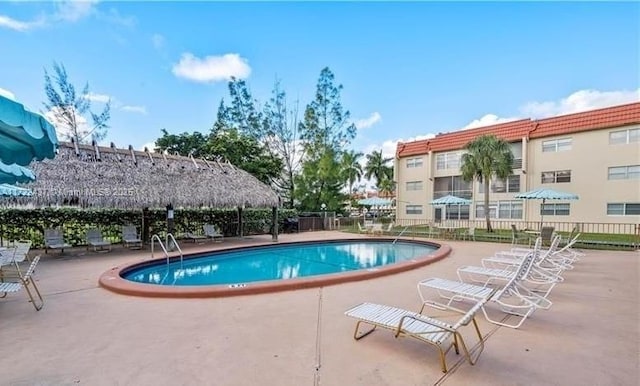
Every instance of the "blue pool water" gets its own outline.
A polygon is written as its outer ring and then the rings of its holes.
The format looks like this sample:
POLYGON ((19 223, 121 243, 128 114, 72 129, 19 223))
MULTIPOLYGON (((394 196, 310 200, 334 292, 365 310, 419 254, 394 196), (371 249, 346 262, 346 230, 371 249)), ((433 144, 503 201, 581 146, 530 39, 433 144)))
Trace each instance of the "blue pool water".
POLYGON ((290 279, 300 277, 319 275, 366 269, 397 263, 428 255, 435 251, 437 247, 425 244, 399 241, 394 244, 390 241, 340 241, 338 242, 302 243, 257 247, 226 251, 214 252, 209 255, 185 259, 182 263, 177 261, 167 265, 165 261, 160 261, 156 264, 135 269, 123 273, 123 278, 134 282, 165 285, 184 286, 215 285, 225 284, 232 285, 261 281, 290 279))

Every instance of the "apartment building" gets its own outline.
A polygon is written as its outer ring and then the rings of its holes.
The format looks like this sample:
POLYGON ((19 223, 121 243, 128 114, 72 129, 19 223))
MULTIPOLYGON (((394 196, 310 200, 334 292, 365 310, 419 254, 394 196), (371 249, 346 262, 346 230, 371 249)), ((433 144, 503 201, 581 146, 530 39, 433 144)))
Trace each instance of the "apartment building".
POLYGON ((398 144, 394 165, 397 184, 397 202, 396 217, 398 221, 427 222, 445 220, 485 219, 483 185, 477 181, 463 181, 460 170, 461 157, 468 142, 483 134, 493 134, 509 142, 514 155, 513 174, 505 180, 494 180, 490 182, 489 209, 491 218, 515 223, 539 221, 543 214, 545 222, 590 223, 617 223, 640 224, 640 102, 537 120, 527 119, 438 135, 431 139, 398 144), (523 200, 515 198, 516 194, 540 188, 547 188, 577 194, 580 200, 561 201, 547 200, 543 205, 541 200, 523 200), (432 206, 428 202, 448 194, 472 200, 472 205, 432 206))

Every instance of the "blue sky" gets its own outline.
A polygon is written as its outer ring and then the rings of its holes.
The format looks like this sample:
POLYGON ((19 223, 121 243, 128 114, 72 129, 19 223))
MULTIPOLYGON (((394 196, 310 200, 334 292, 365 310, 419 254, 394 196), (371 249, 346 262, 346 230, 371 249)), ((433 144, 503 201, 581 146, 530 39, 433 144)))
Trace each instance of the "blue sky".
POLYGON ((111 128, 104 142, 140 148, 158 138, 163 127, 172 133, 198 130, 206 133, 213 124, 220 99, 228 96, 226 81, 231 74, 246 79, 255 98, 266 101, 277 76, 288 94, 290 103, 299 98, 301 111, 312 100, 320 70, 327 65, 343 86, 342 102, 360 128, 352 147, 365 152, 383 148, 386 154, 394 153, 396 141, 413 139, 476 125, 523 117, 542 117, 640 100, 640 7, 639 3, 429 2, 257 2, 251 3, 191 2, 141 2, 29 3, 0 1, 0 94, 9 95, 34 110, 43 112, 43 68, 51 69, 54 60, 65 65, 73 83, 80 87, 88 80, 94 100, 93 111, 101 111, 100 99, 112 98, 111 128))

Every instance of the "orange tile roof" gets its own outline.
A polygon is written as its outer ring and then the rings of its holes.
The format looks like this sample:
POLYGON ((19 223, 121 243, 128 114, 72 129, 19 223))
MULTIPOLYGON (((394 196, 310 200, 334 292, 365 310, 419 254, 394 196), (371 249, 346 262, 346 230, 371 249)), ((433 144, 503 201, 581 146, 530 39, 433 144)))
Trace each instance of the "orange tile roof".
POLYGON ((633 103, 606 108, 578 113, 542 119, 536 121, 537 125, 530 134, 530 138, 537 138, 561 135, 586 131, 640 123, 640 103, 633 103))
POLYGON ((486 134, 493 134, 507 141, 512 142, 524 137, 539 138, 626 125, 640 123, 640 102, 616 106, 537 120, 525 119, 467 130, 461 130, 438 135, 434 138, 404 143, 398 143, 396 153, 397 157, 425 154, 431 151, 443 152, 462 149, 466 144, 478 136, 486 134))

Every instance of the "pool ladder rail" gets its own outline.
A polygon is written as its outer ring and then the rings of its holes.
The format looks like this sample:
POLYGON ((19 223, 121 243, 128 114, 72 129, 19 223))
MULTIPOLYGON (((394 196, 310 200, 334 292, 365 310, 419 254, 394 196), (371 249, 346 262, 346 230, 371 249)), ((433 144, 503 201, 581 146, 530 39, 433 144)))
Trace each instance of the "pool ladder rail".
POLYGON ((151 239, 151 258, 154 259, 154 247, 156 239, 163 252, 167 262, 167 266, 170 262, 170 258, 166 247, 168 246, 170 241, 172 242, 176 249, 180 254, 180 263, 183 264, 183 253, 179 245, 174 237, 172 233, 168 233, 165 240, 164 245, 158 234, 154 234, 151 239))
POLYGON ((396 237, 392 243, 392 245, 396 245, 395 244, 402 235, 407 231, 410 226, 406 226, 396 237))

